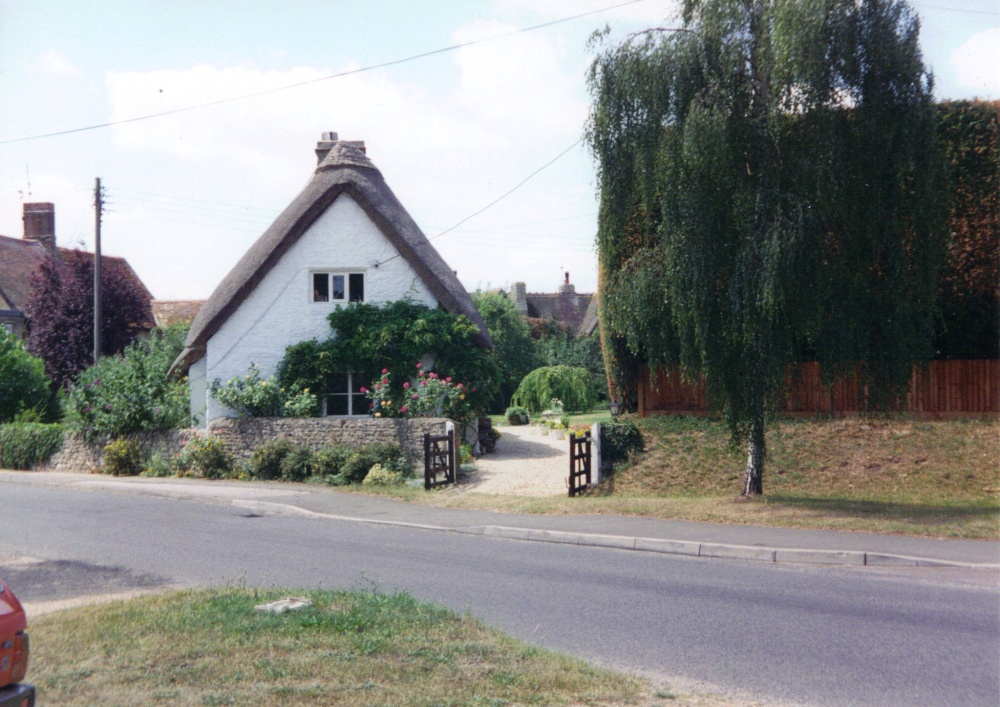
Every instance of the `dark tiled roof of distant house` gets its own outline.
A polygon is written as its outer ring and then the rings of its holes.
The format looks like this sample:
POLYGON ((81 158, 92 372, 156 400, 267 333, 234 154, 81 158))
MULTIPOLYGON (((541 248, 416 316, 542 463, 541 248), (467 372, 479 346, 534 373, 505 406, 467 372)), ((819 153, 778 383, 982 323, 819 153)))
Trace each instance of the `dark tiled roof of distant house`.
POLYGON ((153 300, 151 304, 154 318, 158 327, 167 327, 176 323, 181 323, 189 325, 193 322, 201 308, 205 304, 205 300, 153 300))

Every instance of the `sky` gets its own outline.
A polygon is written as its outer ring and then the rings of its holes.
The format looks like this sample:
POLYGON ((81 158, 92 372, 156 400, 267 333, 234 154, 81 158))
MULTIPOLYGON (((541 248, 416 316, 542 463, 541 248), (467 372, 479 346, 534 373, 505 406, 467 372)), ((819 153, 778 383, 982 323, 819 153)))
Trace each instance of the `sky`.
MULTIPOLYGON (((94 178, 101 178, 107 204, 102 223, 102 252, 126 258, 157 299, 205 299, 256 239, 307 183, 315 167, 314 145, 324 131, 336 131, 343 140, 361 140, 390 187, 469 290, 502 287, 523 280, 529 292, 554 292, 568 270, 578 292, 595 292, 597 196, 593 161, 581 139, 590 106, 585 76, 592 57, 587 37, 608 24, 612 43, 647 27, 675 25, 675 0, 670 0, 467 0, 327 0, 237 1, 172 0, 0 0, 0 235, 22 236, 22 202, 53 201, 58 245, 94 249, 94 178), (146 120, 130 119, 268 91, 260 95, 146 120), (476 44, 366 71, 356 71, 472 41, 476 44), (117 125, 38 139, 20 139, 120 121, 117 125), (524 32, 519 30, 590 12, 587 16, 524 32)), ((912 2, 921 19, 921 46, 939 99, 1000 98, 1000 2, 996 0, 912 2)))

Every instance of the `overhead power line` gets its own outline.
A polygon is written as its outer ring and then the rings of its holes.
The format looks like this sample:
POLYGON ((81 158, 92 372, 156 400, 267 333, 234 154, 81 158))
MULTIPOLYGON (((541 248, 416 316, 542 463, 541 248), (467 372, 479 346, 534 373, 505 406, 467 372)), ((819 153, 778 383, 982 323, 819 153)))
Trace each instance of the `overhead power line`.
POLYGON ((183 113, 289 90, 321 82, 392 66, 457 50, 463 48, 533 31, 642 2, 648 0, 630 0, 621 3, 528 27, 483 38, 460 43, 381 63, 344 71, 310 80, 190 106, 125 119, 19 138, 0 140, 0 145, 16 143, 59 136, 137 122, 183 113))

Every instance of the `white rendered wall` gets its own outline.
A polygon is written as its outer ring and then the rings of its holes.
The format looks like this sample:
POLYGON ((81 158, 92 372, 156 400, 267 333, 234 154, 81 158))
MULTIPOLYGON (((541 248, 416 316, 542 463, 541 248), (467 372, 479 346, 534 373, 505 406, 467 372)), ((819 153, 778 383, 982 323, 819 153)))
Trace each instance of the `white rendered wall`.
MULTIPOLYGON (((339 270, 365 273, 365 303, 379 304, 405 298, 433 307, 439 303, 404 258, 398 257, 375 268, 374 264, 396 256, 397 251, 351 196, 342 193, 335 201, 271 270, 217 332, 209 339, 205 357, 207 382, 245 375, 251 363, 257 363, 263 378, 273 375, 288 345, 314 338, 322 341, 332 334, 326 315, 342 304, 333 302, 312 303, 312 271, 339 270)), ((233 413, 209 396, 204 423, 233 413)))
POLYGON ((190 405, 191 425, 204 427, 206 423, 206 399, 207 395, 206 364, 206 359, 203 357, 189 367, 188 374, 190 397, 190 405))

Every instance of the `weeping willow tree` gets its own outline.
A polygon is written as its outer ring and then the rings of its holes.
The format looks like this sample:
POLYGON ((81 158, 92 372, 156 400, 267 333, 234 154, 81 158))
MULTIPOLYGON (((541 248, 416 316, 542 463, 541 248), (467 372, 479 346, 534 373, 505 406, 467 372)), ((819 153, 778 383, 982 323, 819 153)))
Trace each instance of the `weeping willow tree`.
MULTIPOLYGON (((703 376, 711 403, 724 412, 736 440, 749 446, 743 495, 762 494, 766 420, 781 405, 789 365, 807 359, 820 361, 826 382, 855 375, 868 410, 885 410, 906 394, 914 362, 930 359, 936 277, 945 249, 937 196, 931 78, 920 60, 917 18, 905 3, 892 0, 685 0, 681 26, 639 33, 616 47, 599 46, 589 79, 593 105, 587 137, 597 164, 601 199, 598 236, 603 337, 613 360, 626 353, 650 365, 679 364, 689 381, 703 376)), ((620 365, 609 376, 618 391, 631 374, 620 365)))

